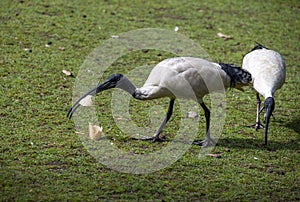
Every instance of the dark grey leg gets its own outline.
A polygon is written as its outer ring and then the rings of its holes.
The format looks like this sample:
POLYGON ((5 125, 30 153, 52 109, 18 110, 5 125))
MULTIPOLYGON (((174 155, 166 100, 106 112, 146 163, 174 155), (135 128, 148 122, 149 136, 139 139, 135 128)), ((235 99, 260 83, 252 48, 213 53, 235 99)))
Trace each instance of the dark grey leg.
POLYGON ((194 144, 200 145, 204 147, 207 147, 215 145, 215 142, 212 138, 211 140, 210 133, 210 112, 209 110, 203 102, 201 103, 200 104, 203 109, 205 114, 206 124, 206 139, 202 141, 198 142, 194 142, 194 144))
POLYGON ((153 142, 159 139, 159 135, 162 131, 162 130, 165 126, 167 122, 168 122, 171 117, 173 112, 173 108, 175 99, 171 99, 169 105, 167 113, 165 118, 159 127, 156 131, 153 137, 153 142))

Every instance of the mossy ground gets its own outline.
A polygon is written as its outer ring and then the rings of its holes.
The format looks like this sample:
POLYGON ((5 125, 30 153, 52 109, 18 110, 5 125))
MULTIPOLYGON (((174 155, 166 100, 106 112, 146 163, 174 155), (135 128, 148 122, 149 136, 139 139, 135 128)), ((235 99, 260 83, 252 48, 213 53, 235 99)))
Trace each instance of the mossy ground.
MULTIPOLYGON (((300 9, 298 1, 183 1, 86 1, 70 1, 54 0, 50 1, 2 0, 0 4, 0 32, 1 36, 0 63, 1 107, 0 111, 1 163, 0 172, 1 190, 0 197, 2 201, 71 201, 117 200, 122 201, 143 199, 151 201, 194 200, 245 201, 299 201, 299 150, 300 117, 299 106, 299 63, 300 9), (245 127, 255 121, 255 92, 248 88, 244 93, 232 89, 227 92, 227 106, 225 126, 218 144, 212 153, 221 153, 221 158, 209 157, 198 159, 199 147, 195 145, 178 161, 166 168, 151 174, 141 175, 123 174, 110 169, 99 163, 88 153, 75 133, 74 123, 66 118, 66 112, 72 101, 72 91, 75 80, 61 73, 62 69, 71 70, 75 75, 88 54, 113 35, 140 28, 157 28, 174 30, 175 26, 179 27, 179 32, 200 44, 209 54, 212 60, 240 65, 244 54, 252 48, 256 41, 281 53, 285 59, 287 68, 286 84, 275 95, 276 102, 275 117, 271 122, 268 147, 263 145, 263 132, 245 127), (225 40, 217 36, 218 31, 230 36, 234 39, 225 40)), ((104 129, 110 131, 109 138, 123 149, 140 152, 144 149, 151 151, 164 147, 166 143, 153 143, 133 141, 120 132, 109 115, 110 109, 110 92, 106 92, 97 101, 99 118, 104 129)), ((133 66, 156 62, 170 55, 156 51, 140 51, 114 64, 110 71, 116 70, 125 72, 133 66)), ((161 102, 167 107, 167 100, 143 102, 132 101, 132 113, 136 114, 135 120, 140 124, 149 124, 147 114, 141 110, 161 102)), ((164 134, 173 134, 177 132, 179 115, 175 115, 165 129, 164 134)), ((199 138, 204 138, 204 114, 200 113, 199 138)))

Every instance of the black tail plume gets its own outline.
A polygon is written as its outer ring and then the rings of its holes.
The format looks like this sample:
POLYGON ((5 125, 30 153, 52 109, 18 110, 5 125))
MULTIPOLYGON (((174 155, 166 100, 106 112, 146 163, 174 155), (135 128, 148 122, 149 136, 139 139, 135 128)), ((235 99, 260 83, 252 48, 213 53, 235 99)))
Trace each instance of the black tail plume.
POLYGON ((219 63, 219 64, 224 72, 225 71, 227 75, 231 78, 230 83, 230 87, 235 87, 236 84, 243 84, 247 85, 247 84, 251 83, 252 79, 252 78, 251 74, 247 71, 231 64, 219 63))
POLYGON ((268 49, 266 47, 261 44, 257 42, 254 42, 256 43, 255 47, 249 52, 256 50, 261 49, 265 48, 263 49, 268 49))

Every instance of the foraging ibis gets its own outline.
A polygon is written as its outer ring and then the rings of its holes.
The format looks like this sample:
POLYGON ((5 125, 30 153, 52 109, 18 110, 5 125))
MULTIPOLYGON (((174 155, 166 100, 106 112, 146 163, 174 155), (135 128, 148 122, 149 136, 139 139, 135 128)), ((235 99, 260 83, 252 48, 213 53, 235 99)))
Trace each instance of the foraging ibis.
POLYGON ((275 107, 275 101, 273 97, 276 90, 281 88, 285 81, 286 73, 285 64, 284 60, 280 54, 272 50, 267 49, 267 48, 260 44, 257 44, 249 53, 245 55, 243 59, 242 68, 246 70, 251 73, 253 81, 253 87, 256 91, 257 108, 256 117, 256 123, 253 125, 256 130, 264 127, 260 123, 259 116, 260 112, 264 109, 265 111, 264 115, 265 129, 265 145, 267 145, 268 136, 268 132, 270 117, 275 107), (265 99, 263 108, 261 110, 260 107, 261 103, 259 94, 263 95, 265 99))
POLYGON ((178 57, 164 60, 155 66, 152 70, 143 86, 140 88, 136 88, 135 85, 130 82, 128 78, 121 74, 114 74, 108 77, 104 82, 97 85, 91 89, 79 98, 68 111, 67 117, 71 118, 76 109, 80 106, 80 101, 89 96, 93 96, 105 90, 113 88, 117 88, 125 90, 136 99, 143 100, 148 100, 166 97, 170 98, 169 106, 165 118, 156 131, 151 139, 154 141, 159 139, 159 135, 166 124, 169 120, 172 114, 174 102, 176 98, 192 99, 199 103, 202 108, 203 108, 206 120, 206 136, 205 140, 198 143, 200 145, 205 147, 213 145, 214 141, 211 139, 209 130, 210 122, 210 111, 203 101, 203 97, 213 91, 221 90, 230 87, 234 87, 238 89, 248 84, 252 81, 251 74, 241 68, 228 64, 211 62, 200 58, 188 57, 178 57), (219 81, 222 85, 217 85, 219 81))

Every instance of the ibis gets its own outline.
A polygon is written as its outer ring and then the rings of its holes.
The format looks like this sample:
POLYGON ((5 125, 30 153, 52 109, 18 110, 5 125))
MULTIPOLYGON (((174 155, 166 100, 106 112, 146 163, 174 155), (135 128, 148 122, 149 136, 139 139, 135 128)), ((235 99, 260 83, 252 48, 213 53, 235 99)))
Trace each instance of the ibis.
POLYGON ((148 139, 154 141, 159 140, 159 136, 162 130, 171 117, 173 110, 174 102, 176 98, 191 99, 199 103, 204 111, 206 123, 206 136, 205 140, 196 143, 202 146, 207 147, 215 144, 214 140, 210 136, 210 111, 203 101, 203 97, 211 92, 233 87, 240 89, 244 86, 249 85, 252 80, 250 73, 243 69, 230 64, 210 62, 204 59, 192 57, 177 57, 163 60, 152 69, 146 81, 142 87, 138 88, 126 77, 121 74, 114 74, 110 76, 103 82, 90 89, 78 99, 68 111, 67 116, 71 118, 76 109, 80 106, 80 101, 89 96, 94 96, 102 91, 114 88, 119 88, 129 93, 134 98, 140 100, 148 100, 166 97, 170 99, 168 109, 165 117, 160 125, 155 132, 153 137, 148 139), (223 85, 218 85, 218 81, 222 84, 223 85))
POLYGON ((263 109, 265 111, 264 115, 265 129, 265 145, 267 145, 268 137, 268 131, 270 119, 271 116, 275 107, 274 92, 275 94, 276 90, 281 88, 285 81, 286 74, 286 70, 285 63, 283 57, 279 53, 269 49, 260 44, 256 44, 256 46, 248 53, 244 56, 242 64, 242 68, 246 70, 251 73, 253 81, 253 87, 256 91, 256 101, 257 105, 256 116, 256 123, 252 126, 257 130, 261 128, 264 128, 260 122, 259 116, 263 109), (265 98, 264 105, 260 110, 261 101, 260 98, 260 93, 265 98))

